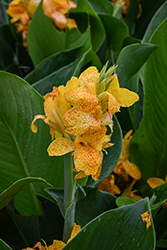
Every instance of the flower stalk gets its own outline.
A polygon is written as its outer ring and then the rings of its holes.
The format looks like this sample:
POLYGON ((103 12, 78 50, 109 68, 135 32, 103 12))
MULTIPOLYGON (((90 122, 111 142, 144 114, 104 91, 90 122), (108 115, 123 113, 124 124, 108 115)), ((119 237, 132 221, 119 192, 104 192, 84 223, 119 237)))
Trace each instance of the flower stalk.
POLYGON ((64 227, 63 236, 63 241, 66 243, 69 238, 71 234, 72 230, 75 220, 75 191, 76 181, 74 180, 73 173, 73 163, 72 154, 71 152, 65 155, 64 156, 64 199, 65 217, 64 227))

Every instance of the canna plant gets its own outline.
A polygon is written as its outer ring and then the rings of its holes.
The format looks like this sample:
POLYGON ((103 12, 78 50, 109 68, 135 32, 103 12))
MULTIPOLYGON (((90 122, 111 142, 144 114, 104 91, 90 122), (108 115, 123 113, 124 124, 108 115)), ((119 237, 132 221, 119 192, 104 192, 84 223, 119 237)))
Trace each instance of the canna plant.
POLYGON ((74 250, 127 249, 139 249, 156 250, 166 249, 167 233, 165 221, 167 196, 166 169, 166 80, 166 20, 167 2, 162 0, 144 1, 114 1, 102 0, 57 1, 21 1, 16 0, 0 4, 0 70, 0 102, 0 218, 2 222, 0 226, 0 250, 35 249, 39 250, 54 249, 74 250))

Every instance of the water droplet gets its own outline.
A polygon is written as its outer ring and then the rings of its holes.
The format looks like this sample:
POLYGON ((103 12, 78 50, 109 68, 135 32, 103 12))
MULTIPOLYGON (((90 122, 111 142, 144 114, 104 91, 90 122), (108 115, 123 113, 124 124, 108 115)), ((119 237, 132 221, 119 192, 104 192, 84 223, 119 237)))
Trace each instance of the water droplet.
POLYGON ((101 220, 101 216, 98 220, 99 223, 101 220))
POLYGON ((141 244, 137 243, 137 247, 138 246, 141 244))
POLYGON ((135 238, 133 238, 132 241, 135 241, 135 238))
POLYGON ((120 243, 119 246, 122 246, 122 243, 120 243))
POLYGON ((84 228, 83 232, 85 233, 86 232, 86 228, 84 228))

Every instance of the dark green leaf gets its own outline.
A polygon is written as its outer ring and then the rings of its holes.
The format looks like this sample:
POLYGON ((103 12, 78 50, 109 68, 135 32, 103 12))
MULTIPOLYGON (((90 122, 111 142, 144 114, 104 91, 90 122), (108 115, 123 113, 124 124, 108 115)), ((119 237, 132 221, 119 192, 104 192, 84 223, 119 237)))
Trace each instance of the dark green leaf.
POLYGON ((75 61, 77 55, 81 47, 73 49, 72 49, 61 52, 56 53, 56 54, 51 56, 39 64, 30 74, 25 77, 25 80, 32 84, 38 81, 52 73, 69 64, 75 61))
POLYGON ((138 182, 140 182, 140 191, 145 195, 148 191, 148 186, 146 182, 148 178, 153 177, 160 177, 164 179, 167 172, 167 157, 166 152, 167 148, 167 132, 166 128, 167 116, 166 110, 167 104, 167 100, 166 98, 167 94, 166 83, 167 75, 166 71, 167 65, 166 56, 167 58, 166 42, 166 38, 165 34, 167 31, 167 19, 157 28, 150 42, 158 45, 159 47, 150 57, 146 63, 145 68, 143 79, 145 96, 144 101, 144 115, 139 129, 134 135, 131 142, 130 147, 130 153, 132 162, 136 163, 140 169, 142 174, 142 179, 138 182))
POLYGON ((80 60, 78 58, 77 60, 70 64, 63 67, 51 74, 47 76, 33 84, 32 83, 32 87, 38 91, 41 95, 45 95, 47 93, 52 91, 54 85, 55 86, 57 87, 61 85, 66 85, 67 81, 73 76, 76 68, 80 60))
POLYGON ((84 188, 86 192, 86 196, 82 199, 77 202, 76 209, 76 222, 82 227, 84 226, 96 217, 106 211, 112 209, 116 207, 115 201, 116 197, 106 192, 104 192, 97 190, 97 188, 88 187, 84 187, 84 188))
POLYGON ((93 9, 91 5, 88 0, 79 0, 77 3, 77 8, 71 11, 75 20, 77 21, 77 25, 83 29, 85 29, 85 22, 87 26, 88 25, 90 24, 91 33, 91 37, 92 47, 94 51, 97 51, 102 43, 105 37, 105 31, 102 23, 99 17, 93 9))
POLYGON ((116 165, 120 157, 120 156, 122 149, 122 134, 121 129, 117 120, 115 116, 114 117, 113 121, 114 123, 113 129, 114 131, 111 138, 111 142, 115 144, 111 147, 106 149, 108 153, 109 154, 105 154, 104 152, 104 156, 101 173, 100 177, 98 181, 93 181, 92 177, 88 179, 87 185, 94 186, 95 186, 101 182, 104 179, 112 172, 116 165))
POLYGON ((5 206, 6 206, 9 201, 26 185, 33 182, 42 181, 46 183, 47 182, 43 179, 39 177, 37 178, 31 177, 28 177, 20 179, 19 180, 15 182, 9 187, 0 194, 0 209, 1 209, 5 206))
POLYGON ((165 1, 163 5, 159 8, 153 17, 148 27, 142 40, 143 43, 148 43, 150 40, 153 34, 158 27, 164 20, 166 18, 167 6, 167 2, 165 1))
MULTIPOLYGON (((56 187, 61 188, 64 186, 63 157, 49 157, 46 150, 51 141, 51 137, 49 131, 49 127, 41 121, 37 121, 37 125, 39 128, 37 134, 32 133, 30 126, 34 116, 38 114, 44 114, 43 103, 43 98, 28 84, 19 77, 4 72, 0 72, 0 136, 1 140, 0 147, 0 190, 1 192, 9 187, 13 183, 21 178, 30 177, 41 177, 56 187)), ((37 184, 29 184, 22 189, 14 198, 14 202, 17 209, 21 214, 28 215, 33 213, 40 214, 43 212, 39 201, 34 193, 34 191, 40 194, 46 193, 42 190, 48 186, 43 183, 37 184)))
POLYGON ((116 199, 116 203, 118 207, 120 207, 132 204, 136 203, 137 201, 131 198, 127 197, 119 197, 116 199))
MULTIPOLYGON (((14 45, 15 43, 10 31, 9 26, 10 25, 4 25, 0 26, 0 70, 4 69, 8 66, 14 62, 14 56, 15 54, 14 49, 14 45)), ((1 7, 1 3, 0 5, 1 7)))
POLYGON ((150 44, 133 44, 124 48, 120 53, 118 58, 115 64, 119 66, 116 68, 116 72, 118 76, 119 82, 121 86, 122 87, 126 87, 127 83, 139 70, 146 61, 148 58, 157 47, 156 45, 150 44))
POLYGON ((92 6, 94 10, 95 10, 97 14, 107 14, 112 15, 114 8, 113 4, 110 2, 106 0, 100 1, 102 0, 88 0, 88 1, 92 6))
POLYGON ((68 245, 63 250, 78 249, 83 250, 87 249, 96 250, 106 250, 110 249, 115 250, 119 249, 128 250, 139 250, 143 249, 152 250, 155 248, 155 241, 154 228, 152 220, 151 221, 152 224, 147 231, 146 228, 146 223, 142 222, 141 218, 141 214, 147 211, 151 214, 149 204, 148 197, 134 204, 126 206, 108 211, 99 216, 86 225, 68 245))
POLYGON ((128 35, 129 34, 128 30, 128 26, 123 22, 115 17, 112 16, 108 14, 99 14, 100 17, 102 21, 106 31, 106 37, 109 44, 110 49, 114 51, 115 52, 119 52, 122 46, 124 40, 128 35))
POLYGON ((38 64, 43 60, 51 55, 64 50, 65 48, 65 33, 63 32, 57 31, 52 24, 50 19, 46 16, 43 14, 42 7, 42 1, 41 1, 32 19, 28 34, 27 40, 28 42, 29 53, 35 67, 38 64))

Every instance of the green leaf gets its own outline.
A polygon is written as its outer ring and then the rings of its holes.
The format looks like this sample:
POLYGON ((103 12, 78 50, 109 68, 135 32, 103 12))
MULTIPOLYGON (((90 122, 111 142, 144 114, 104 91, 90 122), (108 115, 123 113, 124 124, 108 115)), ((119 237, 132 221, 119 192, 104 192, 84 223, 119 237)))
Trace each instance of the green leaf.
POLYGON ((102 0, 88 0, 88 1, 92 6, 94 10, 95 10, 98 15, 103 13, 104 14, 108 14, 112 15, 114 8, 113 4, 110 2, 106 0, 100 1, 102 0))
POLYGON ((17 249, 21 249, 26 247, 33 247, 36 243, 42 239, 46 241, 48 245, 52 244, 54 239, 61 239, 62 235, 64 220, 61 214, 57 205, 49 200, 42 197, 40 197, 40 199, 42 203, 43 210, 44 212, 42 216, 38 217, 38 216, 34 214, 30 216, 22 216, 17 213, 14 208, 11 202, 7 205, 7 210, 9 214, 17 228, 24 242, 24 245, 22 242, 18 241, 16 243, 19 248, 17 249))
POLYGON ((27 41, 28 43, 29 53, 35 67, 38 64, 43 60, 51 55, 64 50, 65 48, 65 33, 60 31, 56 30, 52 24, 50 19, 43 13, 42 8, 42 1, 41 1, 32 19, 28 34, 27 41))
POLYGON ((76 29, 66 30, 66 32, 62 31, 58 31, 53 25, 50 19, 43 13, 42 8, 42 2, 41 2, 38 7, 32 19, 29 31, 27 40, 28 42, 29 53, 35 67, 41 62, 48 57, 49 57, 54 54, 66 50, 79 47, 79 46, 83 46, 80 52, 80 56, 91 46, 90 29, 89 25, 82 34, 78 29, 76 29))
POLYGON ((131 198, 127 197, 119 197, 116 199, 116 203, 118 207, 120 207, 132 204, 136 203, 137 201, 131 198))
POLYGON ((91 177, 89 178, 88 179, 87 185, 94 186, 96 186, 97 185, 111 173, 115 167, 120 157, 120 156, 122 149, 122 134, 121 129, 118 122, 116 117, 114 115, 113 118, 113 123, 114 121, 113 131, 114 131, 111 137, 111 143, 113 143, 115 144, 111 147, 106 149, 108 153, 104 153, 104 157, 102 167, 101 174, 98 181, 94 181, 91 177))
POLYGON ((163 22, 166 17, 167 7, 167 2, 165 1, 163 5, 159 8, 153 17, 147 28, 147 29, 142 40, 143 43, 148 43, 156 30, 161 23, 163 22))
MULTIPOLYGON (((13 183, 21 178, 32 177, 41 177, 54 186, 58 188, 63 188, 64 182, 63 157, 49 157, 46 150, 51 141, 51 137, 49 131, 49 127, 41 121, 37 121, 37 125, 39 128, 37 133, 35 134, 29 129, 34 116, 38 114, 44 114, 43 103, 43 98, 28 84, 20 78, 11 74, 3 72, 0 72, 0 136, 1 140, 0 147, 0 192, 2 192, 6 189, 13 183)), ((22 189, 14 198, 14 204, 19 213, 26 215, 29 215, 35 213, 39 215, 43 212, 40 203, 35 194, 35 192, 41 194, 46 193, 42 190, 48 186, 42 182, 39 184, 29 184, 22 189)))
POLYGON ((100 17, 102 21, 106 31, 106 37, 109 44, 109 48, 115 52, 119 52, 122 46, 124 40, 128 35, 129 34, 128 27, 125 23, 115 17, 112 16, 108 14, 99 14, 100 17))
POLYGON ((42 95, 46 95, 45 94, 50 92, 53 90, 53 86, 55 86, 57 87, 61 85, 66 85, 67 81, 72 77, 79 62, 79 59, 77 59, 77 60, 70 64, 63 67, 49 75, 38 81, 32 84, 32 87, 36 90, 42 95))
POLYGON ((165 21, 158 27, 153 36, 150 42, 158 45, 159 47, 150 57, 146 63, 145 68, 143 79, 145 96, 144 99, 144 115, 139 129, 134 135, 131 141, 130 147, 130 151, 131 159, 140 169, 142 176, 141 180, 139 180, 140 186, 140 191, 145 195, 148 191, 148 186, 146 180, 151 177, 159 177, 164 179, 167 172, 167 157, 166 153, 167 147, 167 131, 165 125, 167 121, 167 112, 166 114, 167 100, 166 98, 167 94, 166 83, 167 75, 166 71, 167 65, 166 56, 167 58, 166 42, 167 42, 165 34, 167 31, 167 20, 163 20, 165 21))
POLYGON ((119 66, 116 68, 116 72, 118 76, 119 82, 121 86, 122 87, 126 87, 127 83, 139 70, 153 52, 157 47, 156 45, 150 44, 133 44, 124 48, 120 53, 118 58, 115 64, 119 66))
MULTIPOLYGON (((15 42, 11 34, 9 27, 9 25, 4 25, 0 26, 0 70, 2 70, 6 68, 8 66, 14 62, 14 55, 15 57, 14 46, 15 42)), ((1 3, 0 5, 1 7, 1 3)))
POLYGON ((150 190, 150 193, 155 195, 156 197, 156 203, 159 202, 165 202, 167 198, 167 183, 164 184, 159 186, 158 186, 150 190))
POLYGON ((94 10, 88 0, 81 0, 77 1, 77 8, 72 10, 71 11, 72 15, 76 21, 79 28, 80 29, 85 30, 85 29, 87 26, 88 25, 90 25, 91 33, 91 37, 92 47, 94 51, 97 51, 100 47, 105 37, 105 31, 102 23, 99 17, 94 10))
POLYGON ((116 208, 115 200, 116 198, 115 196, 106 192, 101 191, 97 190, 97 188, 88 187, 84 187, 85 193, 86 191, 86 196, 78 201, 76 207, 76 223, 80 225, 82 227, 84 226, 96 217, 104 212, 105 212, 114 208, 116 208))
POLYGON ((61 52, 56 53, 40 63, 33 71, 25 77, 25 80, 31 84, 32 84, 38 81, 52 73, 67 65, 71 63, 75 60, 78 53, 81 48, 82 47, 78 47, 78 48, 68 50, 61 52))
POLYGON ((10 248, 1 238, 0 241, 0 249, 3 250, 12 250, 12 248, 10 248))
POLYGON ((19 180, 15 182, 9 187, 0 194, 0 210, 5 206, 6 206, 9 201, 26 185, 32 182, 42 181, 48 184, 49 185, 45 180, 39 177, 40 178, 27 177, 25 178, 19 179, 19 180))
POLYGON ((147 231, 146 229, 146 225, 141 219, 141 214, 147 211, 151 214, 149 204, 148 198, 145 198, 134 204, 111 210, 104 213, 93 220, 89 223, 79 232, 75 238, 68 243, 64 250, 76 249, 85 250, 85 249, 98 250, 102 249, 106 250, 110 249, 114 250, 118 249, 131 250, 137 249, 139 250, 143 249, 152 250, 155 248, 155 242, 154 227, 151 219, 151 225, 147 231))
MULTIPOLYGON (((134 25, 135 27, 135 32, 133 33, 136 37, 140 37, 142 38, 146 29, 154 15, 154 14, 162 4, 163 2, 163 0, 151 0, 153 1, 147 0, 140 0, 140 2, 137 0, 134 1, 137 2, 138 5, 141 4, 142 10, 140 18, 136 19, 132 26, 132 30, 134 30, 134 25)), ((129 12, 130 16, 134 11, 133 8, 130 14, 129 12)), ((137 15, 139 12, 139 6, 138 8, 137 15)))

